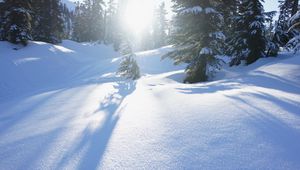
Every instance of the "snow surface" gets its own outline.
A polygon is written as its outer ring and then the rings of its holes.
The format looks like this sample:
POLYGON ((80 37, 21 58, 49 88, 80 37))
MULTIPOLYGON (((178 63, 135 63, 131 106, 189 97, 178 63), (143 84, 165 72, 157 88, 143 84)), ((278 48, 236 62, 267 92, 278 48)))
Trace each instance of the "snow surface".
POLYGON ((135 82, 124 80, 114 75, 121 57, 109 47, 90 44, 81 44, 66 40, 61 45, 52 45, 40 42, 32 42, 25 48, 9 44, 5 42, 0 43, 0 169, 168 169, 300 169, 300 56, 283 53, 277 58, 261 59, 256 63, 247 67, 224 68, 216 76, 214 81, 189 85, 180 83, 184 76, 183 65, 173 66, 170 60, 160 60, 161 55, 169 51, 171 47, 138 53, 137 59, 144 77, 135 82))

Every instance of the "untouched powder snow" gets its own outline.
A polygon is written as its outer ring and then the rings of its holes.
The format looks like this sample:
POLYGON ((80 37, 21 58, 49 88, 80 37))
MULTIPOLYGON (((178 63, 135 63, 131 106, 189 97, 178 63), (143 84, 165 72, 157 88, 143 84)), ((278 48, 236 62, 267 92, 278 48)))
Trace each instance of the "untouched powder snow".
POLYGON ((248 67, 225 68, 217 74, 214 81, 195 84, 184 84, 180 83, 184 76, 183 66, 173 66, 171 60, 160 60, 161 55, 169 51, 171 47, 138 53, 138 60, 143 77, 136 82, 126 81, 114 75, 120 60, 119 56, 110 47, 88 44, 81 44, 66 40, 61 45, 53 45, 33 41, 28 47, 17 50, 12 48, 21 48, 0 41, 0 98, 0 169, 195 169, 300 169, 300 56, 284 53, 277 58, 262 59, 248 67))

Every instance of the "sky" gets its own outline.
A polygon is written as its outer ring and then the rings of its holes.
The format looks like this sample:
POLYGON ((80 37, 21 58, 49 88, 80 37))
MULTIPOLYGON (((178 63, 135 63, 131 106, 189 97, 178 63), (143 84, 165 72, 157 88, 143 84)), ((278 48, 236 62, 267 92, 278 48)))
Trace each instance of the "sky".
MULTIPOLYGON (((278 8, 278 1, 276 0, 265 0, 265 10, 268 11, 274 11, 275 9, 275 12, 278 8)), ((162 2, 166 2, 166 4, 169 8, 170 11, 171 4, 171 0, 156 0, 154 1, 158 3, 156 4, 160 4, 162 2)), ((81 0, 69 0, 70 1, 83 1, 81 0)), ((64 1, 68 1, 68 0, 64 0, 64 1)), ((153 0, 148 0, 151 1, 153 0)))
POLYGON ((279 5, 277 0, 264 0, 266 1, 264 7, 265 7, 265 11, 277 11, 278 9, 278 7, 279 5))

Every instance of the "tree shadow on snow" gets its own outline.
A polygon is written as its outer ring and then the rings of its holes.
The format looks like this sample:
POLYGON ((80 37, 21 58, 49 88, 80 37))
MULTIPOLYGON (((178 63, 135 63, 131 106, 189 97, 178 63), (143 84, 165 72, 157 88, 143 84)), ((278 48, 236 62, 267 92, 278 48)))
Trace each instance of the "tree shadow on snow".
POLYGON ((198 84, 194 84, 188 87, 176 88, 180 93, 189 94, 201 94, 212 93, 229 90, 242 88, 239 82, 233 82, 229 80, 225 80, 223 81, 211 82, 198 84))
POLYGON ((77 141, 77 143, 61 160, 57 165, 57 168, 62 167, 67 164, 70 159, 71 158, 78 154, 80 154, 83 152, 79 165, 78 164, 77 169, 96 169, 100 165, 105 152, 109 143, 111 137, 119 119, 122 111, 127 104, 123 102, 126 97, 127 96, 133 93, 136 88, 136 82, 128 82, 120 81, 113 87, 117 90, 115 92, 106 96, 104 100, 100 103, 99 108, 92 113, 90 113, 90 117, 91 116, 99 114, 104 115, 103 121, 96 121, 97 123, 96 127, 92 127, 96 124, 91 124, 85 128, 86 129, 82 132, 82 136, 78 138, 81 141, 77 141))
POLYGON ((280 99, 273 95, 265 93, 248 93, 248 92, 238 96, 224 95, 231 100, 232 105, 238 108, 244 113, 248 116, 243 120, 245 124, 249 125, 250 128, 255 130, 257 138, 261 138, 271 146, 276 149, 276 153, 279 156, 292 162, 298 165, 300 158, 296 154, 300 153, 300 147, 299 143, 300 139, 300 132, 296 125, 289 121, 293 120, 291 118, 299 120, 300 118, 299 110, 300 106, 300 102, 291 101, 286 99, 280 99), (251 96, 260 101, 270 103, 288 112, 282 113, 275 113, 269 110, 270 105, 263 107, 249 101, 245 98, 251 96), (248 106, 244 108, 242 105, 248 106), (281 152, 279 153, 277 151, 281 152))
POLYGON ((238 77, 225 80, 209 82, 201 83, 197 84, 193 84, 190 86, 185 87, 181 88, 175 88, 180 92, 186 94, 199 94, 214 93, 222 91, 232 90, 244 88, 247 88, 247 86, 257 87, 261 87, 269 89, 273 89, 278 90, 284 92, 300 94, 300 84, 298 84, 296 79, 294 82, 276 75, 265 72, 259 71, 255 71, 244 75, 242 75, 238 77))

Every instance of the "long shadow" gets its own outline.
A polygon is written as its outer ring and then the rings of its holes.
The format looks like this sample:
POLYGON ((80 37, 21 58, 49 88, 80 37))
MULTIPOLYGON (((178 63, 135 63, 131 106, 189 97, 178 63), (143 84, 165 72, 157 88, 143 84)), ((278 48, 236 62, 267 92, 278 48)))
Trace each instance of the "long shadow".
POLYGON ((3 112, 7 112, 2 115, 1 114, 0 120, 1 126, 0 131, 0 135, 4 132, 11 128, 13 126, 20 122, 27 117, 31 115, 29 114, 33 112, 31 111, 37 107, 42 105, 56 96, 60 94, 63 90, 58 90, 48 95, 47 95, 39 100, 38 101, 38 102, 26 104, 22 103, 24 102, 23 99, 19 101, 14 104, 17 108, 11 108, 13 109, 3 111, 3 112), (14 112, 18 112, 15 114, 10 115, 14 112), (21 108, 19 111, 18 107, 22 107, 21 108))
POLYGON ((250 86, 254 86, 278 90, 286 92, 300 94, 300 83, 298 84, 289 80, 283 78, 279 76, 264 72, 259 71, 255 71, 255 72, 242 75, 234 79, 229 79, 221 81, 211 82, 199 84, 196 84, 189 87, 179 88, 175 88, 180 92, 186 94, 198 94, 213 93, 217 92, 230 90, 235 89, 245 88, 247 85, 250 86))
POLYGON ((19 160, 18 159, 19 163, 10 167, 13 167, 17 169, 32 169, 32 166, 43 158, 43 156, 49 149, 49 148, 53 141, 54 141, 63 133, 65 129, 61 128, 58 128, 45 133, 43 133, 21 139, 6 145, 0 146, 0 165, 2 165, 2 163, 1 162, 7 160, 5 159, 10 159, 9 157, 13 155, 12 153, 24 153, 24 151, 27 156, 23 158, 25 159, 19 160), (26 153, 31 152, 28 154, 26 153))
POLYGON ((272 89, 276 89, 282 91, 284 91, 292 93, 300 93, 300 81, 299 84, 298 84, 289 80, 288 80, 276 75, 260 71, 255 71, 254 74, 249 74, 244 77, 246 78, 241 79, 241 82, 249 85, 258 86, 272 89))
MULTIPOLYGON (((258 137, 262 138, 276 149, 276 151, 281 151, 280 155, 284 158, 288 158, 289 161, 293 161, 295 163, 299 163, 300 159, 299 157, 295 156, 296 153, 300 153, 300 147, 299 143, 300 139, 300 131, 283 120, 274 115, 275 114, 266 109, 256 106, 252 103, 246 100, 241 96, 231 96, 225 95, 231 100, 233 105, 240 109, 245 114, 250 115, 243 121, 248 125, 259 135, 258 137), (251 108, 254 112, 250 111, 250 110, 240 106, 240 104, 244 104, 251 108)), ((256 99, 261 100, 266 100, 287 110, 298 117, 300 116, 300 114, 295 113, 295 111, 300 110, 292 104, 279 100, 274 96, 269 96, 253 94, 252 93, 249 95, 254 95, 256 99)))
POLYGON ((226 81, 213 82, 209 83, 205 83, 201 84, 193 85, 191 87, 177 88, 175 89, 177 90, 181 93, 188 94, 200 94, 213 93, 222 91, 226 91, 229 90, 242 88, 239 82, 235 82, 228 80, 224 80, 226 81))
POLYGON ((85 151, 81 158, 80 164, 78 165, 77 169, 96 169, 100 164, 104 155, 111 137, 119 119, 121 115, 122 109, 126 106, 123 102, 126 97, 135 91, 136 87, 136 82, 124 82, 119 81, 114 87, 118 90, 116 92, 105 97, 105 98, 100 104, 98 109, 94 111, 91 115, 100 114, 106 114, 104 119, 99 126, 95 129, 88 127, 87 126, 83 132, 83 136, 79 138, 80 140, 77 145, 72 148, 61 160, 57 165, 57 169, 68 163, 69 158, 80 153, 80 152, 85 151))

